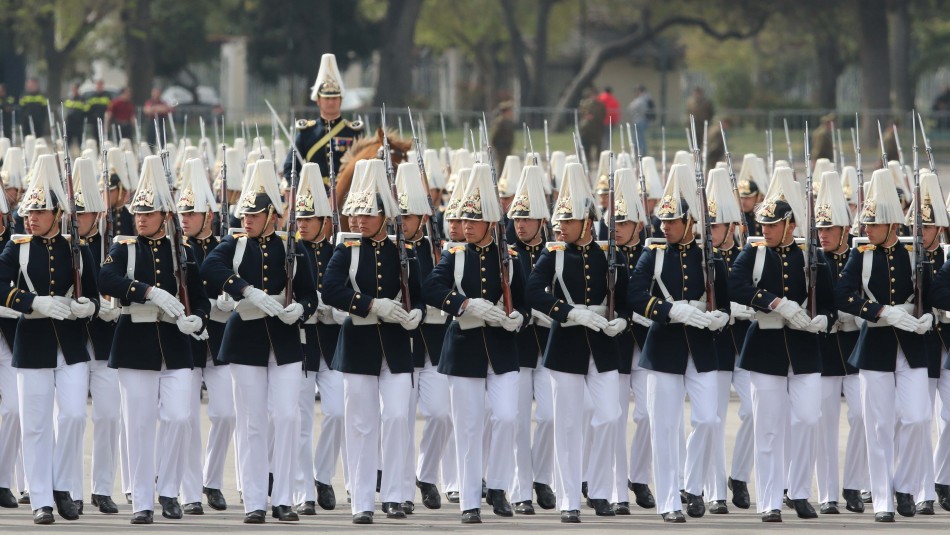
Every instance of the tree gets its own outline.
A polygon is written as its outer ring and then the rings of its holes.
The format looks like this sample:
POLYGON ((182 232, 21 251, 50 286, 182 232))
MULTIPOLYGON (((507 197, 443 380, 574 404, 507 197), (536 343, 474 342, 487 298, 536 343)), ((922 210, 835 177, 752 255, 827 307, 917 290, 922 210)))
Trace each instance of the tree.
MULTIPOLYGON (((862 76, 862 90, 865 109, 878 110, 890 110, 890 94, 891 86, 887 10, 886 0, 856 0, 854 3, 857 9, 859 22, 860 60, 862 76)), ((876 133, 869 117, 863 121, 866 129, 862 134, 868 139, 875 139, 876 133)))
POLYGON ((122 35, 125 52, 125 64, 129 87, 131 91, 132 100, 137 104, 143 104, 149 96, 155 73, 155 67, 151 10, 152 0, 127 0, 120 14, 123 25, 122 35))
POLYGON ((379 47, 380 63, 375 98, 375 104, 380 105, 384 102, 394 107, 408 106, 412 83, 411 59, 415 48, 414 37, 416 24, 420 16, 423 0, 389 0, 383 22, 379 32, 383 46, 379 47))
POLYGON ((500 0, 506 28, 508 32, 512 58, 521 88, 521 105, 527 107, 544 107, 545 72, 547 64, 549 21, 552 8, 562 0, 535 0, 531 2, 538 5, 533 9, 535 13, 534 43, 526 43, 525 38, 518 24, 519 17, 514 0, 500 0))

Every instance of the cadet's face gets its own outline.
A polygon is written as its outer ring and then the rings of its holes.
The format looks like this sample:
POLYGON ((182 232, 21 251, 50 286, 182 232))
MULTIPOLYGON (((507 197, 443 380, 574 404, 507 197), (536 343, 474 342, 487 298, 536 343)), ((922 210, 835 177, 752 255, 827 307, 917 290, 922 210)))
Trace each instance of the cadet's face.
POLYGON ((729 225, 725 224, 712 224, 711 227, 711 234, 712 242, 715 247, 719 247, 725 240, 729 225))
POLYGON ((571 220, 562 220, 560 224, 561 240, 567 243, 576 243, 582 239, 586 240, 590 238, 590 232, 582 232, 588 224, 588 220, 579 220, 573 219, 571 220))
POLYGON ((938 227, 930 225, 924 225, 922 228, 923 242, 925 249, 929 249, 933 248, 936 243, 937 237, 941 227, 938 227))
POLYGON ((795 228, 795 223, 787 221, 781 221, 781 222, 770 224, 761 224, 764 238, 768 247, 776 247, 782 244, 782 242, 792 236, 795 228), (786 231, 786 226, 788 227, 787 232, 786 231))
POLYGON ((245 232, 251 237, 260 237, 267 229, 268 225, 272 220, 271 216, 264 212, 253 214, 244 214, 242 225, 245 232))
POLYGON ((321 116, 328 119, 334 119, 340 115, 340 111, 342 99, 339 97, 318 97, 317 104, 320 109, 321 116))
POLYGON ((870 244, 877 245, 882 245, 887 237, 888 239, 890 225, 886 224, 867 224, 865 227, 867 236, 870 244))
POLYGON ((326 218, 309 217, 307 218, 298 218, 297 221, 298 229, 301 239, 312 242, 319 241, 321 237, 322 223, 326 218))
POLYGON ((181 222, 183 232, 188 237, 194 237, 200 234, 203 229, 205 218, 205 214, 199 213, 192 212, 188 213, 183 213, 179 215, 181 222))
POLYGON ((28 212, 27 223, 30 233, 37 236, 45 236, 52 235, 55 231, 56 213, 50 210, 36 210, 28 212))
POLYGON ((601 207, 605 210, 607 209, 609 202, 609 194, 598 194, 598 201, 601 207))
POLYGON ((677 219, 675 220, 665 220, 661 222, 661 230, 668 243, 675 244, 679 243, 688 238, 686 235, 686 222, 681 219, 677 219))
POLYGON ((154 236, 159 233, 165 220, 165 213, 161 212, 153 212, 149 213, 135 213, 134 220, 137 233, 142 236, 149 237, 154 236))
POLYGON ((356 218, 356 224, 362 237, 373 238, 371 237, 376 237, 380 234, 385 233, 385 215, 358 215, 356 218))
POLYGON ((465 240, 464 234, 462 230, 462 224, 461 220, 454 219, 452 220, 448 220, 448 232, 450 240, 460 242, 465 240))
POLYGON ((742 211, 746 213, 752 212, 756 203, 756 196, 750 197, 740 197, 740 203, 742 211))
POLYGON ((828 252, 836 252, 841 242, 842 235, 845 227, 835 226, 833 227, 824 227, 818 229, 818 234, 820 245, 823 251, 828 252))
POLYGON ((523 242, 528 243, 539 236, 539 230, 543 220, 537 219, 517 218, 513 220, 514 222, 514 226, 517 237, 523 242))
POLYGON ((99 214, 94 212, 89 213, 81 213, 77 214, 77 218, 79 226, 79 235, 83 237, 91 235, 95 229, 99 214))
POLYGON ((465 241, 469 243, 481 244, 486 242, 491 239, 490 229, 491 223, 483 221, 463 220, 462 223, 462 229, 465 241))
POLYGON ((618 244, 625 245, 631 242, 636 235, 640 225, 633 221, 625 221, 616 223, 616 240, 618 244))
POLYGON ((423 222, 422 216, 414 215, 402 215, 402 225, 404 234, 408 238, 412 238, 416 236, 423 222))

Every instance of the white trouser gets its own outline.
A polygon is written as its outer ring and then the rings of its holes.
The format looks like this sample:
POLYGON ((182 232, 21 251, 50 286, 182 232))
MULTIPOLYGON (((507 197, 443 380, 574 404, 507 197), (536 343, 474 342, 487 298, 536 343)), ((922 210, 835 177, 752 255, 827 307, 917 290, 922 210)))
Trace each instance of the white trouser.
POLYGON ((727 487, 725 449, 725 434, 726 420, 731 392, 731 387, 733 371, 715 371, 717 384, 716 405, 717 415, 719 419, 719 425, 715 428, 711 444, 712 449, 704 478, 704 498, 706 502, 722 501, 727 499, 727 487))
POLYGON ((534 368, 520 367, 518 382, 518 397, 517 406, 518 418, 515 434, 515 461, 516 467, 513 476, 510 499, 512 503, 527 501, 532 499, 533 477, 531 438, 531 427, 533 400, 534 368))
POLYGON ((844 376, 822 377, 821 382, 822 395, 818 433, 819 443, 816 465, 816 471, 819 502, 823 503, 837 501, 841 487, 839 483, 839 447, 841 396, 843 392, 847 406, 847 417, 849 429, 846 445, 844 463, 844 488, 854 490, 866 489, 869 484, 868 477, 866 440, 861 410, 859 380, 857 374, 844 376))
POLYGON ((517 396, 519 372, 513 372, 497 375, 489 368, 486 378, 448 376, 449 390, 458 466, 460 505, 462 511, 479 508, 481 501, 481 487, 482 475, 487 472, 486 481, 489 489, 508 490, 515 469, 514 438, 517 422, 517 396), (483 437, 486 432, 490 432, 489 462, 483 467, 483 437), (486 414, 490 414, 488 430, 486 428, 486 414))
POLYGON ((751 379, 749 371, 736 367, 733 373, 732 385, 736 392, 739 400, 738 415, 740 423, 736 433, 730 474, 732 479, 749 483, 753 466, 754 452, 754 439, 752 413, 751 379))
MULTIPOLYGON (((449 436, 440 464, 442 481, 444 485, 444 493, 454 492, 459 492, 460 488, 458 469, 458 458, 454 427, 449 436)), ((451 412, 451 399, 450 401, 450 414, 451 412)))
POLYGON ((950 433, 948 423, 950 419, 950 372, 941 368, 941 374, 938 380, 939 405, 938 432, 939 430, 937 445, 934 453, 935 479, 936 484, 950 485, 950 433))
MULTIPOLYGON (((411 501, 415 493, 415 475, 416 453, 415 443, 416 433, 415 426, 419 392, 418 374, 414 368, 412 374, 407 410, 407 428, 408 438, 405 450, 405 458, 397 465, 402 472, 399 476, 399 483, 401 487, 400 495, 411 501)), ((382 453, 380 449, 380 467, 382 467, 382 453)))
POLYGON ((684 375, 650 371, 647 380, 647 395, 651 426, 651 439, 653 451, 657 510, 659 514, 681 510, 679 475, 683 474, 685 491, 695 495, 701 495, 705 470, 711 459, 711 442, 718 424, 716 392, 717 392, 716 372, 698 372, 691 356, 684 375), (685 397, 688 393, 690 401, 691 430, 684 451, 679 445, 683 427, 685 397))
POLYGON ((632 420, 635 426, 630 445, 629 468, 628 481, 635 483, 650 484, 652 479, 653 453, 650 435, 650 421, 647 398, 647 382, 648 370, 639 367, 635 356, 630 382, 633 400, 632 420))
POLYGON ((557 504, 559 511, 579 510, 581 501, 581 486, 585 465, 588 485, 588 498, 611 500, 614 482, 612 473, 618 423, 621 413, 618 401, 619 376, 616 370, 601 373, 597 371, 593 358, 589 357, 587 375, 550 370, 554 408, 555 466, 557 477, 557 504), (587 425, 591 442, 597 446, 588 459, 584 458, 584 436, 580 431, 587 425), (590 398, 592 410, 588 410, 585 400, 585 389, 590 398))
POLYGON ((193 368, 191 432, 186 443, 185 460, 186 466, 182 484, 182 503, 200 502, 204 487, 220 490, 223 485, 225 461, 235 426, 235 409, 231 374, 228 365, 215 365, 209 357, 204 368, 193 368), (207 416, 210 423, 207 446, 202 457, 201 417, 201 387, 203 381, 208 393, 207 416))
POLYGON ((820 411, 820 373, 794 374, 790 368, 788 376, 779 376, 750 372, 753 413, 755 449, 755 478, 759 513, 782 508, 783 490, 787 482, 789 499, 809 499, 812 479, 814 473, 817 442, 817 430, 820 411), (791 434, 789 442, 791 449, 786 455, 786 434, 791 434))
POLYGON ((300 424, 297 445, 296 460, 293 466, 294 490, 292 499, 294 504, 301 504, 308 501, 315 501, 315 487, 312 478, 314 471, 313 437, 316 385, 316 372, 309 371, 305 374, 301 371, 299 390, 298 405, 300 424))
POLYGON ((88 366, 86 362, 67 365, 62 354, 58 350, 56 368, 36 369, 20 368, 16 371, 25 478, 31 494, 31 508, 35 510, 41 507, 53 506, 53 491, 68 491, 82 485, 83 440, 86 418, 86 405, 88 378, 88 366))
MULTIPOLYGON (((89 389, 92 401, 93 445, 91 468, 91 492, 96 495, 111 496, 114 483, 118 454, 118 440, 120 423, 120 399, 117 369, 109 368, 107 360, 92 360, 88 362, 89 372, 89 389)), ((80 499, 83 495, 81 487, 72 491, 73 499, 80 499)), ((92 354, 92 349, 90 344, 90 354, 92 354)))
POLYGON ((16 489, 14 474, 18 460, 21 445, 17 380, 16 375, 16 369, 12 367, 12 353, 5 340, 0 335, 0 488, 16 489))
POLYGON ((293 506, 293 468, 296 458, 300 421, 298 407, 300 390, 299 383, 302 376, 300 361, 279 366, 272 351, 266 367, 235 364, 229 365, 233 383, 236 421, 236 451, 239 457, 241 480, 245 513, 267 509, 268 470, 274 477, 271 498, 271 506, 293 506), (268 455, 272 443, 272 455, 268 455), (271 432, 274 439, 270 440, 271 432))
POLYGON ((411 387, 411 373, 392 374, 384 358, 379 376, 344 373, 343 378, 345 420, 346 461, 349 467, 352 514, 375 509, 376 471, 381 467, 383 472, 380 495, 381 501, 401 503, 410 499, 401 480, 404 474, 402 465, 405 461, 409 438, 408 433, 408 410, 411 387))
POLYGON ((553 400, 550 371, 539 363, 532 373, 533 379, 533 390, 535 403, 534 414, 535 426, 532 445, 532 466, 534 477, 534 482, 553 486, 555 482, 554 455, 553 400))
MULTIPOLYGON (((439 467, 442 460, 452 432, 448 377, 439 373, 427 356, 424 368, 415 370, 418 396, 418 408, 425 421, 423 426, 414 478, 427 483, 436 483, 439 478, 439 467)), ((415 421, 410 423, 414 427, 415 421)))
POLYGON ((629 502, 627 483, 628 464, 627 457, 627 424, 631 395, 630 383, 631 375, 618 372, 618 398, 621 411, 615 436, 615 446, 612 473, 614 483, 610 501, 612 503, 629 502))
POLYGON ((160 496, 175 497, 179 492, 183 470, 181 459, 190 428, 190 419, 192 387, 191 369, 164 370, 160 371, 127 369, 119 368, 118 373, 122 409, 124 414, 128 449, 129 471, 133 511, 153 510, 156 486, 160 496))
POLYGON ((852 374, 844 377, 842 386, 847 408, 846 416, 849 424, 849 430, 846 443, 843 478, 843 489, 862 490, 868 489, 870 485, 866 441, 866 435, 860 391, 860 382, 858 374, 852 374))
POLYGON ((919 490, 926 464, 932 463, 932 451, 930 431, 932 410, 927 385, 927 367, 910 368, 902 351, 898 349, 895 372, 880 372, 865 370, 859 372, 861 395, 867 440, 868 462, 870 470, 870 484, 875 512, 894 511, 894 491, 913 494, 919 490), (900 462, 895 464, 895 449, 901 452, 900 462), (900 421, 900 431, 896 433, 896 425, 900 421))
POLYGON ((316 384, 320 394, 320 409, 323 416, 314 454, 314 478, 319 482, 330 485, 336 472, 337 460, 342 452, 343 458, 344 480, 347 478, 346 450, 343 446, 344 442, 344 412, 343 373, 329 368, 321 357, 320 369, 316 374, 316 384))
MULTIPOLYGON (((918 490, 912 493, 919 504, 922 501, 935 501, 937 498, 934 484, 935 482, 935 465, 931 461, 923 464, 923 469, 918 490)), ((939 378, 930 378, 928 375, 928 390, 930 402, 930 406, 932 410, 931 415, 935 414, 938 383, 939 378)), ((894 431, 897 436, 901 433, 899 422, 894 431)), ((897 449, 896 456, 900 459, 901 452, 897 449)))

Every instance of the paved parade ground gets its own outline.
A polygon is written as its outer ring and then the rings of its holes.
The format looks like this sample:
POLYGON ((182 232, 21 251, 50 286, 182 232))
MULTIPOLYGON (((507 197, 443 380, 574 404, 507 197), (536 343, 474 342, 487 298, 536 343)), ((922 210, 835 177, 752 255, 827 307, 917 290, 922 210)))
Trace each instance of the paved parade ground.
MULTIPOLYGON (((937 507, 937 514, 931 517, 897 518, 897 524, 874 524, 870 504, 864 514, 847 513, 841 501, 841 515, 824 515, 812 520, 800 520, 789 508, 783 511, 784 524, 764 526, 755 510, 755 504, 748 510, 740 510, 729 503, 730 513, 726 515, 707 515, 700 519, 687 518, 686 525, 664 525, 654 510, 643 510, 632 504, 632 515, 607 518, 596 517, 591 509, 582 506, 580 526, 560 524, 558 512, 540 510, 536 516, 517 516, 506 519, 493 516, 490 506, 482 505, 482 526, 462 526, 459 507, 444 500, 441 510, 426 510, 417 492, 416 511, 405 520, 387 520, 377 504, 375 524, 371 526, 352 525, 340 468, 333 482, 338 502, 336 511, 319 510, 316 516, 303 516, 299 522, 280 523, 268 516, 266 525, 243 525, 244 512, 235 487, 233 442, 226 465, 224 493, 229 505, 228 511, 217 512, 205 505, 203 516, 186 516, 180 520, 168 520, 161 517, 161 509, 156 502, 155 524, 148 526, 133 526, 128 523, 132 512, 121 493, 118 475, 113 496, 120 509, 119 515, 103 515, 88 503, 89 495, 85 496, 85 513, 78 521, 68 522, 57 515, 55 525, 34 527, 28 506, 22 504, 19 509, 0 509, 0 533, 47 532, 95 533, 161 532, 194 533, 261 532, 272 533, 337 532, 409 533, 418 531, 481 532, 504 533, 556 531, 560 533, 593 533, 638 530, 688 530, 695 533, 725 533, 731 531, 754 532, 768 529, 788 533, 806 530, 810 533, 830 533, 842 531, 946 530, 950 522, 950 514, 937 507)), ((738 401, 733 395, 727 423, 727 459, 731 460, 731 450, 738 424, 738 401)), ((91 447, 91 418, 87 421, 85 453, 86 488, 88 484, 91 447)), ((846 407, 842 406, 840 446, 843 452, 847 430, 845 419, 846 407)), ((203 432, 206 439, 208 422, 202 405, 203 432)), ((321 416, 317 405, 315 429, 319 429, 321 416)), ((417 441, 421 433, 423 420, 417 419, 417 441)), ((750 482, 750 494, 755 498, 754 482, 750 482)), ((810 500, 817 510, 818 504, 814 498, 810 500)))

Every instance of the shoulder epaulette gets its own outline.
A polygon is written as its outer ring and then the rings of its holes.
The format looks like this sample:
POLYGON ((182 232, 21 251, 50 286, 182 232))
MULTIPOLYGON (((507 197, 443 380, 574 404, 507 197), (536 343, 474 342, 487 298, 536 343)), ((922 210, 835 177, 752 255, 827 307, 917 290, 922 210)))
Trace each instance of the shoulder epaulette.
POLYGON ((298 130, 302 130, 314 127, 316 124, 316 120, 299 119, 296 123, 296 127, 298 130))
POLYGON ((908 245, 905 245, 905 249, 910 252, 913 252, 914 248, 914 246, 910 244, 906 244, 908 245))
POLYGON ((751 245, 755 247, 759 247, 766 246, 766 242, 763 240, 764 241, 759 241, 751 242, 751 245))
POLYGON ((247 237, 247 233, 235 233, 231 235, 236 239, 247 237))
POLYGON ((803 250, 807 249, 806 248, 806 244, 802 243, 797 245, 799 246, 799 248, 803 250))
POLYGON ((406 249, 411 250, 414 248, 413 244, 407 242, 405 245, 406 249))
POLYGON ((875 245, 868 244, 866 245, 862 245, 858 246, 858 251, 862 253, 863 253, 867 251, 874 251, 876 247, 875 246, 875 245))
POLYGON ((601 244, 600 247, 602 251, 607 251, 609 247, 607 244, 601 244))
POLYGON ((517 257, 519 253, 515 247, 511 245, 508 246, 508 251, 511 256, 517 257))
POLYGON ((665 250, 667 246, 667 244, 650 244, 649 247, 650 250, 665 250))
POLYGON ((80 245, 84 245, 83 246, 87 245, 87 242, 85 238, 80 238, 80 245))
POLYGON ((721 251, 718 249, 719 248, 713 247, 713 253, 717 253, 721 251))
POLYGON ((342 243, 346 247, 351 247, 360 245, 361 242, 358 240, 347 240, 342 243))
POLYGON ((119 241, 119 243, 125 245, 132 244, 137 242, 137 238, 131 238, 127 239, 124 239, 119 241))
POLYGON ((448 250, 451 254, 455 254, 464 250, 466 246, 462 245, 461 245, 459 246, 452 247, 448 250))
POLYGON ((552 252, 557 251, 562 251, 566 249, 566 244, 563 242, 549 242, 545 245, 547 250, 552 252))
POLYGON ((32 236, 25 236, 23 237, 16 238, 12 241, 16 244, 28 243, 32 240, 32 236))

